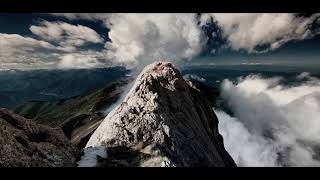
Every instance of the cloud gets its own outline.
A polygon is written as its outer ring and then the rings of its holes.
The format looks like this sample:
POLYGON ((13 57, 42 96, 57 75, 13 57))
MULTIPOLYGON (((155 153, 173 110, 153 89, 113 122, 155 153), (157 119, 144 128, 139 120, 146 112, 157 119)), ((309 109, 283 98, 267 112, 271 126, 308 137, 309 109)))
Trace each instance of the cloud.
MULTIPOLYGON (((116 66, 120 65, 130 68, 142 67, 154 61, 163 59, 177 63, 197 57, 208 50, 208 44, 215 44, 214 48, 209 49, 212 53, 220 52, 219 45, 222 50, 227 47, 239 50, 245 50, 249 52, 264 52, 281 47, 286 42, 294 40, 300 40, 313 37, 316 32, 310 30, 309 25, 319 19, 317 14, 307 17, 298 17, 293 14, 202 14, 199 21, 199 16, 193 13, 179 14, 175 13, 169 14, 154 14, 150 13, 142 14, 103 14, 97 13, 93 14, 87 13, 54 13, 50 15, 64 17, 73 20, 83 19, 93 21, 97 21, 109 29, 108 36, 111 41, 105 42, 101 35, 92 29, 82 25, 74 25, 59 21, 50 22, 43 20, 39 24, 30 26, 30 31, 35 35, 37 39, 32 39, 39 44, 27 45, 22 48, 16 48, 20 53, 13 56, 7 55, 7 61, 10 61, 12 66, 16 63, 29 61, 45 63, 38 66, 47 67, 46 63, 49 62, 48 66, 65 67, 71 68, 72 63, 77 69, 82 65, 85 67, 100 67, 101 63, 110 66, 116 66), (204 30, 203 26, 212 16, 219 27, 219 33, 204 30), (100 44, 102 49, 90 49, 89 43, 100 44), (219 41, 216 36, 225 36, 221 39, 227 39, 227 41, 219 41), (257 51, 256 48, 267 45, 262 51, 257 51), (92 63, 93 59, 97 59, 96 63, 92 63), (208 38, 208 32, 213 36, 208 38), (44 47, 44 43, 51 47, 44 47), (32 50, 26 51, 28 47, 32 50), (78 56, 80 59, 76 60, 78 56)), ((1 50, 5 53, 9 54, 14 52, 15 47, 10 49, 10 51, 1 50)))
POLYGON ((277 77, 271 78, 263 78, 259 76, 253 75, 243 78, 239 78, 236 83, 229 80, 224 80, 221 87, 222 97, 228 104, 233 113, 233 117, 220 110, 215 110, 220 122, 219 127, 222 135, 224 136, 226 149, 237 162, 241 166, 320 166, 319 146, 320 138, 320 123, 319 119, 320 115, 320 80, 307 73, 303 73, 296 78, 300 84, 292 86, 286 86, 281 83, 282 78, 277 77), (299 81, 304 77, 304 81, 299 81))
POLYGON ((79 47, 84 45, 87 43, 103 43, 103 39, 97 32, 92 29, 85 26, 79 25, 74 25, 59 21, 55 22, 49 22, 44 20, 38 25, 34 25, 30 26, 30 31, 34 34, 38 36, 43 40, 52 41, 59 44, 61 47, 62 45, 62 50, 71 51, 75 51, 76 47, 79 47))
POLYGON ((133 67, 139 65, 143 66, 157 59, 167 59, 172 61, 179 60, 184 60, 192 58, 207 50, 208 44, 215 45, 207 52, 216 53, 227 48, 246 51, 250 53, 264 53, 278 48, 290 41, 297 41, 311 38, 319 33, 319 29, 312 27, 314 23, 319 24, 319 14, 314 14, 309 17, 300 17, 296 14, 282 13, 229 13, 225 14, 221 13, 202 13, 199 20, 195 13, 183 14, 154 14, 150 13, 142 14, 105 14, 71 13, 59 14, 55 13, 52 15, 65 17, 71 19, 83 19, 96 21, 100 20, 110 31, 108 35, 112 42, 106 42, 105 47, 107 50, 107 57, 112 58, 113 62, 117 62, 128 67, 133 67), (211 34, 209 38, 209 34, 202 28, 211 23, 212 28, 206 27, 211 34), (214 22, 210 23, 212 17, 214 22))
POLYGON ((71 20, 83 19, 88 20, 106 20, 108 17, 108 13, 48 13, 51 15, 60 17, 64 17, 71 20))
POLYGON ((204 82, 202 83, 206 82, 206 79, 203 78, 195 74, 187 74, 183 75, 183 78, 186 80, 195 80, 200 82, 204 82))
POLYGON ((53 15, 63 16, 67 18, 76 19, 101 20, 106 27, 110 29, 108 36, 111 40, 111 42, 106 42, 105 47, 107 49, 106 56, 116 63, 124 65, 130 68, 138 66, 143 66, 159 59, 165 59, 173 61, 192 58, 200 53, 207 40, 198 24, 198 21, 195 14, 152 14, 148 13, 144 14, 80 14, 68 14, 55 14, 53 15))
MULTIPOLYGON (((106 67, 115 65, 112 61, 108 61, 108 58, 106 58, 106 53, 102 50, 103 51, 87 50, 78 50, 74 48, 72 52, 66 51, 67 46, 62 47, 58 45, 55 45, 45 40, 40 40, 29 37, 25 37, 17 34, 4 34, 0 33, 0 69, 42 69, 61 68, 68 69, 91 68, 95 68, 106 67)), ((48 34, 52 33, 51 36, 44 39, 49 39, 55 38, 57 41, 60 37, 59 33, 56 34, 47 29, 48 34)), ((64 42, 71 43, 73 40, 70 38, 64 42)), ((66 45, 63 41, 61 44, 66 45)), ((93 42, 95 38, 91 38, 93 42)), ((91 37, 86 37, 89 39, 91 37)), ((84 42, 81 42, 79 45, 84 42)))
POLYGON ((30 30, 36 37, 32 37, 22 36, 18 34, 8 34, 0 33, 0 69, 34 69, 69 68, 93 68, 113 66, 112 62, 105 52, 105 50, 83 49, 80 47, 84 47, 89 43, 100 43, 103 48, 104 41, 100 35, 90 28, 80 25, 73 25, 63 22, 58 21, 56 22, 41 21, 41 24, 30 26, 30 30))
MULTIPOLYGON (((35 48, 35 47, 51 49, 55 47, 51 44, 47 42, 27 37, 24 37, 20 35, 16 34, 10 34, 0 33, 1 42, 0 40, 1 46, 1 50, 3 50, 3 48, 17 48, 14 50, 19 51, 22 47, 22 49, 27 50, 31 50, 35 48)), ((5 52, 6 51, 2 52, 5 53, 5 52)))
POLYGON ((65 69, 80 69, 97 68, 108 67, 113 65, 115 65, 110 62, 107 61, 103 58, 105 58, 104 53, 99 52, 95 51, 82 51, 84 52, 70 53, 69 53, 60 57, 60 59, 61 59, 57 65, 58 68, 65 69))
POLYGON ((57 55, 55 46, 45 41, 35 39, 28 37, 24 37, 20 35, 16 34, 8 34, 0 33, 0 68, 5 69, 10 69, 15 67, 20 68, 30 68, 34 67, 35 68, 43 66, 50 66, 57 55))
POLYGON ((277 156, 275 147, 269 141, 264 138, 260 136, 256 136, 252 135, 249 131, 238 119, 227 114, 223 111, 219 110, 214 110, 219 120, 219 130, 222 135, 224 139, 224 145, 227 150, 231 155, 238 166, 243 166, 268 167, 277 166, 276 160, 276 156, 277 156))
POLYGON ((301 40, 313 37, 317 32, 312 32, 310 29, 310 25, 318 19, 319 14, 315 14, 310 17, 297 17, 295 14, 281 13, 211 13, 202 15, 202 24, 206 23, 212 17, 223 30, 223 36, 227 38, 229 47, 236 50, 244 50, 250 53, 253 52, 264 52, 276 49, 288 42, 294 40, 301 40), (258 47, 265 47, 261 50, 257 50, 258 47))
POLYGON ((108 49, 108 53, 116 60, 122 63, 135 66, 135 65, 149 63, 158 59, 178 60, 191 58, 197 55, 201 52, 203 46, 206 41, 202 35, 203 35, 198 25, 194 14, 111 14, 107 25, 110 29, 109 36, 112 42, 107 42, 105 47, 108 49))

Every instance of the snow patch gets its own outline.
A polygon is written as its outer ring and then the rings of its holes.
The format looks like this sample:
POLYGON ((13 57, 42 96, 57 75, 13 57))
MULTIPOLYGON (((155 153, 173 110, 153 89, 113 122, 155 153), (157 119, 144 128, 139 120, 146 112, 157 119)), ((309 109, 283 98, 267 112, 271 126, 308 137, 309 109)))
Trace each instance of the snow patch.
POLYGON ((81 159, 78 163, 78 167, 96 167, 98 162, 98 156, 104 159, 108 158, 107 157, 107 147, 103 146, 99 146, 97 147, 90 147, 83 149, 84 153, 84 154, 81 158, 81 159))

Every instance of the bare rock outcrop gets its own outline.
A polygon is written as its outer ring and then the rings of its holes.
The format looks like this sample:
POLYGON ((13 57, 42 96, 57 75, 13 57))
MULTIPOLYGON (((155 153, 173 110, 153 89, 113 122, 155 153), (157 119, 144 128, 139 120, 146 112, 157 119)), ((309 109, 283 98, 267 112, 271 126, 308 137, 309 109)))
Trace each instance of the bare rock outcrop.
POLYGON ((225 167, 236 166, 233 160, 224 147, 222 137, 218 131, 218 120, 208 100, 191 83, 184 80, 180 73, 171 63, 163 62, 156 62, 144 68, 144 69, 137 78, 133 86, 121 104, 111 111, 91 137, 86 146, 87 148, 92 147, 106 146, 108 149, 108 158, 100 163, 100 166, 208 166, 212 167, 219 166, 225 167))
POLYGON ((61 167, 76 166, 76 159, 79 153, 77 148, 70 143, 63 133, 61 129, 54 129, 47 126, 38 124, 29 119, 20 116, 6 109, 1 108, 0 111, 0 167, 61 167))

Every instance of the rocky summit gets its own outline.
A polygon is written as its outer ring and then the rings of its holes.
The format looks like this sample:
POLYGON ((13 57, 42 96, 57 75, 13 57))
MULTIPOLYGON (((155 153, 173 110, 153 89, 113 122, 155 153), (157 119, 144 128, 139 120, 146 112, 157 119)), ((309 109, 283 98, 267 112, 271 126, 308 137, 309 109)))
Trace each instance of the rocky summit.
POLYGON ((20 116, 6 109, 1 108, 0 111, 0 167, 67 167, 76 165, 76 159, 79 153, 77 148, 70 143, 63 133, 61 129, 56 128, 54 129, 47 126, 38 124, 29 119, 20 116))
POLYGON ((134 84, 122 103, 116 106, 108 115, 93 134, 87 143, 86 148, 91 148, 106 147, 108 153, 105 160, 100 160, 97 166, 161 166, 178 167, 185 166, 192 167, 196 166, 223 167, 230 167, 236 166, 233 160, 224 147, 223 143, 223 139, 218 130, 218 120, 212 108, 211 104, 203 94, 190 82, 184 80, 179 71, 175 68, 173 64, 166 62, 156 62, 146 67, 138 76, 134 84))

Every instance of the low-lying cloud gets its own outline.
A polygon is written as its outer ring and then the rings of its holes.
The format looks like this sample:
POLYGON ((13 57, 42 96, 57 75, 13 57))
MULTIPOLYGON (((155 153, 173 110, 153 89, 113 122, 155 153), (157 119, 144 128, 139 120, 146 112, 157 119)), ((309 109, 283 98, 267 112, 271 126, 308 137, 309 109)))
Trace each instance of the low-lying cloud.
POLYGON ((80 54, 68 54, 66 55, 61 57, 61 61, 56 66, 62 69, 82 69, 100 67, 98 66, 103 67, 104 65, 103 63, 98 61, 96 54, 84 54, 86 55, 80 54))
POLYGON ((219 125, 220 131, 224 138, 226 148, 239 166, 320 166, 320 104, 320 80, 307 73, 303 73, 296 77, 300 83, 293 86, 286 86, 281 83, 282 78, 278 77, 270 78, 265 78, 255 75, 251 75, 244 78, 239 78, 236 83, 226 79, 221 85, 222 97, 227 103, 234 114, 232 116, 219 109, 215 110, 220 122, 219 125))

